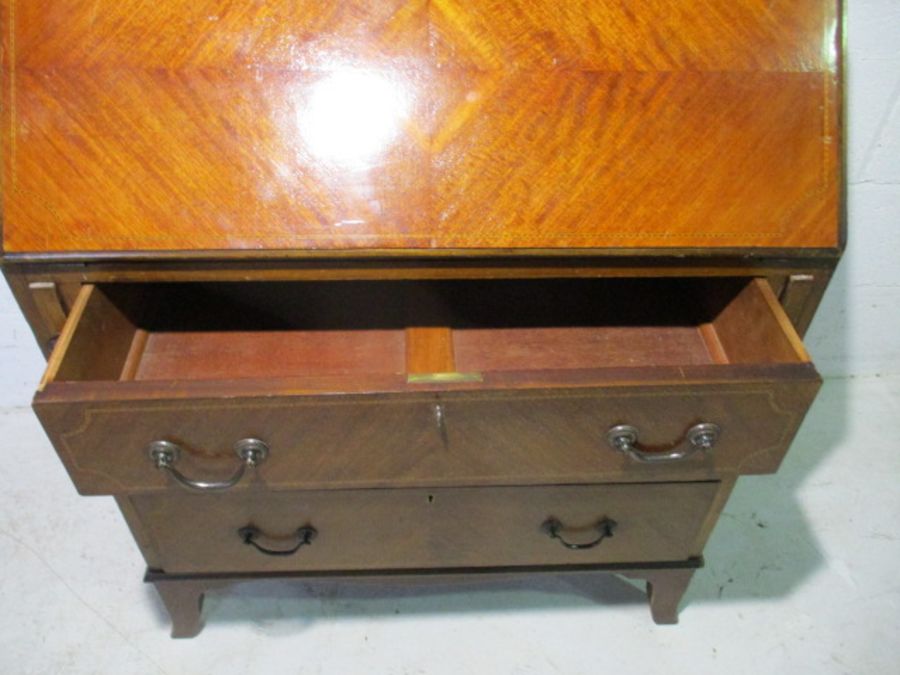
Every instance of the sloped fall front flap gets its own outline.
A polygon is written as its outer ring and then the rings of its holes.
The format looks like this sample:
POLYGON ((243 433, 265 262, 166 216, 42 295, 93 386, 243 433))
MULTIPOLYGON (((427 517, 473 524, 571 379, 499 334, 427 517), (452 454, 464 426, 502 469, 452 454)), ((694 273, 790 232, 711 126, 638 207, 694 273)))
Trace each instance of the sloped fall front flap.
POLYGON ((2 0, 3 244, 7 253, 253 249, 495 249, 756 247, 831 248, 837 246, 840 155, 839 17, 836 0, 712 0, 700 3, 671 0, 507 0, 498 3, 461 0, 276 0, 2 0))

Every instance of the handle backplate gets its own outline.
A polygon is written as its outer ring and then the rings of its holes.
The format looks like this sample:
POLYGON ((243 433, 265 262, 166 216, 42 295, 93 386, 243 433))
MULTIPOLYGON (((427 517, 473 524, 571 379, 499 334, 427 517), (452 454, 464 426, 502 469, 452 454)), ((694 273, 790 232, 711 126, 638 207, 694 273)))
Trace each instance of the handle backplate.
POLYGON ((613 449, 624 454, 636 462, 645 463, 664 463, 684 460, 698 452, 707 452, 712 450, 716 445, 722 433, 721 427, 713 423, 701 423, 695 425, 688 430, 684 439, 666 449, 661 450, 648 448, 641 446, 638 440, 639 432, 636 427, 629 425, 616 425, 607 432, 607 441, 613 449))
POLYGON ((265 462, 269 454, 269 448, 263 441, 251 438, 239 440, 234 446, 234 452, 242 462, 231 477, 225 480, 213 481, 189 478, 180 472, 175 466, 182 454, 182 449, 175 443, 165 440, 154 441, 147 448, 149 456, 158 470, 167 471, 177 483, 188 489, 204 492, 212 492, 223 491, 233 487, 240 482, 248 468, 254 468, 265 462))
POLYGON ((273 549, 260 545, 257 540, 261 536, 265 536, 259 529, 252 525, 248 525, 239 529, 237 533, 245 545, 251 546, 261 553, 271 556, 290 556, 296 553, 304 546, 310 545, 316 537, 318 533, 314 527, 307 525, 300 527, 296 532, 297 543, 291 547, 286 549, 273 549))
POLYGON ((604 540, 612 537, 618 524, 614 520, 607 518, 603 518, 595 524, 595 529, 599 532, 599 536, 590 542, 582 543, 576 543, 568 541, 563 535, 564 525, 556 518, 551 517, 542 524, 541 528, 550 538, 558 540, 565 548, 576 551, 593 549, 600 545, 604 540))

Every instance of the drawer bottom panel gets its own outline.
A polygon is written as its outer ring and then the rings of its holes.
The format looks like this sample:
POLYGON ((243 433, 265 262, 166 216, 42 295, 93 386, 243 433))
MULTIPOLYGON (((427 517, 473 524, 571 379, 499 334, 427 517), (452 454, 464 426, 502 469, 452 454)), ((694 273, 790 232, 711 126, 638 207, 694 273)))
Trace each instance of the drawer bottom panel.
POLYGON ((143 529, 142 545, 154 547, 153 557, 166 573, 252 572, 358 570, 584 564, 680 560, 701 553, 694 547, 718 489, 716 481, 695 483, 580 486, 276 492, 250 490, 232 495, 195 495, 176 491, 128 498, 143 529))

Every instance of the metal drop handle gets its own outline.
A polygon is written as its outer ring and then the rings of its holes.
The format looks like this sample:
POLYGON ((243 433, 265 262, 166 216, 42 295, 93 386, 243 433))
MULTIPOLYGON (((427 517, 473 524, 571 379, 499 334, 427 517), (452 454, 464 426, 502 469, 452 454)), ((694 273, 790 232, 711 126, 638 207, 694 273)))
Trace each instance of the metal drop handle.
POLYGON ((308 525, 299 528, 295 533, 298 541, 292 548, 286 549, 270 549, 259 544, 256 540, 259 536, 263 534, 259 529, 251 525, 238 529, 238 534, 244 544, 254 547, 258 551, 266 555, 273 556, 289 556, 298 552, 301 547, 311 544, 318 534, 317 530, 313 527, 308 525))
POLYGON ((211 481, 192 479, 187 477, 175 468, 182 451, 178 445, 169 441, 161 440, 151 443, 148 447, 148 453, 157 469, 166 471, 180 484, 186 488, 197 491, 206 492, 224 491, 233 487, 239 483, 248 468, 254 468, 265 462, 269 453, 269 448, 263 441, 251 438, 238 441, 234 446, 235 454, 241 459, 241 463, 233 475, 228 479, 221 481, 211 481))
POLYGON ((598 546, 606 539, 612 537, 617 526, 616 522, 608 518, 604 518, 597 523, 595 527, 600 533, 599 537, 590 542, 580 544, 568 541, 563 537, 562 532, 566 527, 557 519, 552 517, 543 523, 541 528, 550 538, 558 540, 565 547, 571 550, 585 550, 592 549, 598 546))
POLYGON ((684 440, 678 442, 670 450, 664 451, 641 447, 638 442, 639 431, 636 427, 628 425, 618 425, 608 430, 607 439, 610 446, 635 461, 643 463, 657 463, 676 462, 686 459, 699 451, 709 451, 713 449, 718 441, 722 432, 720 427, 713 423, 701 423, 689 428, 684 440))

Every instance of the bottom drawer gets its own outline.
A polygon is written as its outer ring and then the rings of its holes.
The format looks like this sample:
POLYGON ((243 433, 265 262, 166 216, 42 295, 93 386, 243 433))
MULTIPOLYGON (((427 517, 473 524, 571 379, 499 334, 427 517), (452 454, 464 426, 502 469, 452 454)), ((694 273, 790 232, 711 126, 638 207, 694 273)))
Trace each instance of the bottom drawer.
POLYGON ((172 492, 130 497, 156 559, 167 573, 358 570, 551 565, 680 560, 697 554, 696 541, 719 487, 717 482, 583 486, 275 492, 252 491, 214 496, 172 492))

